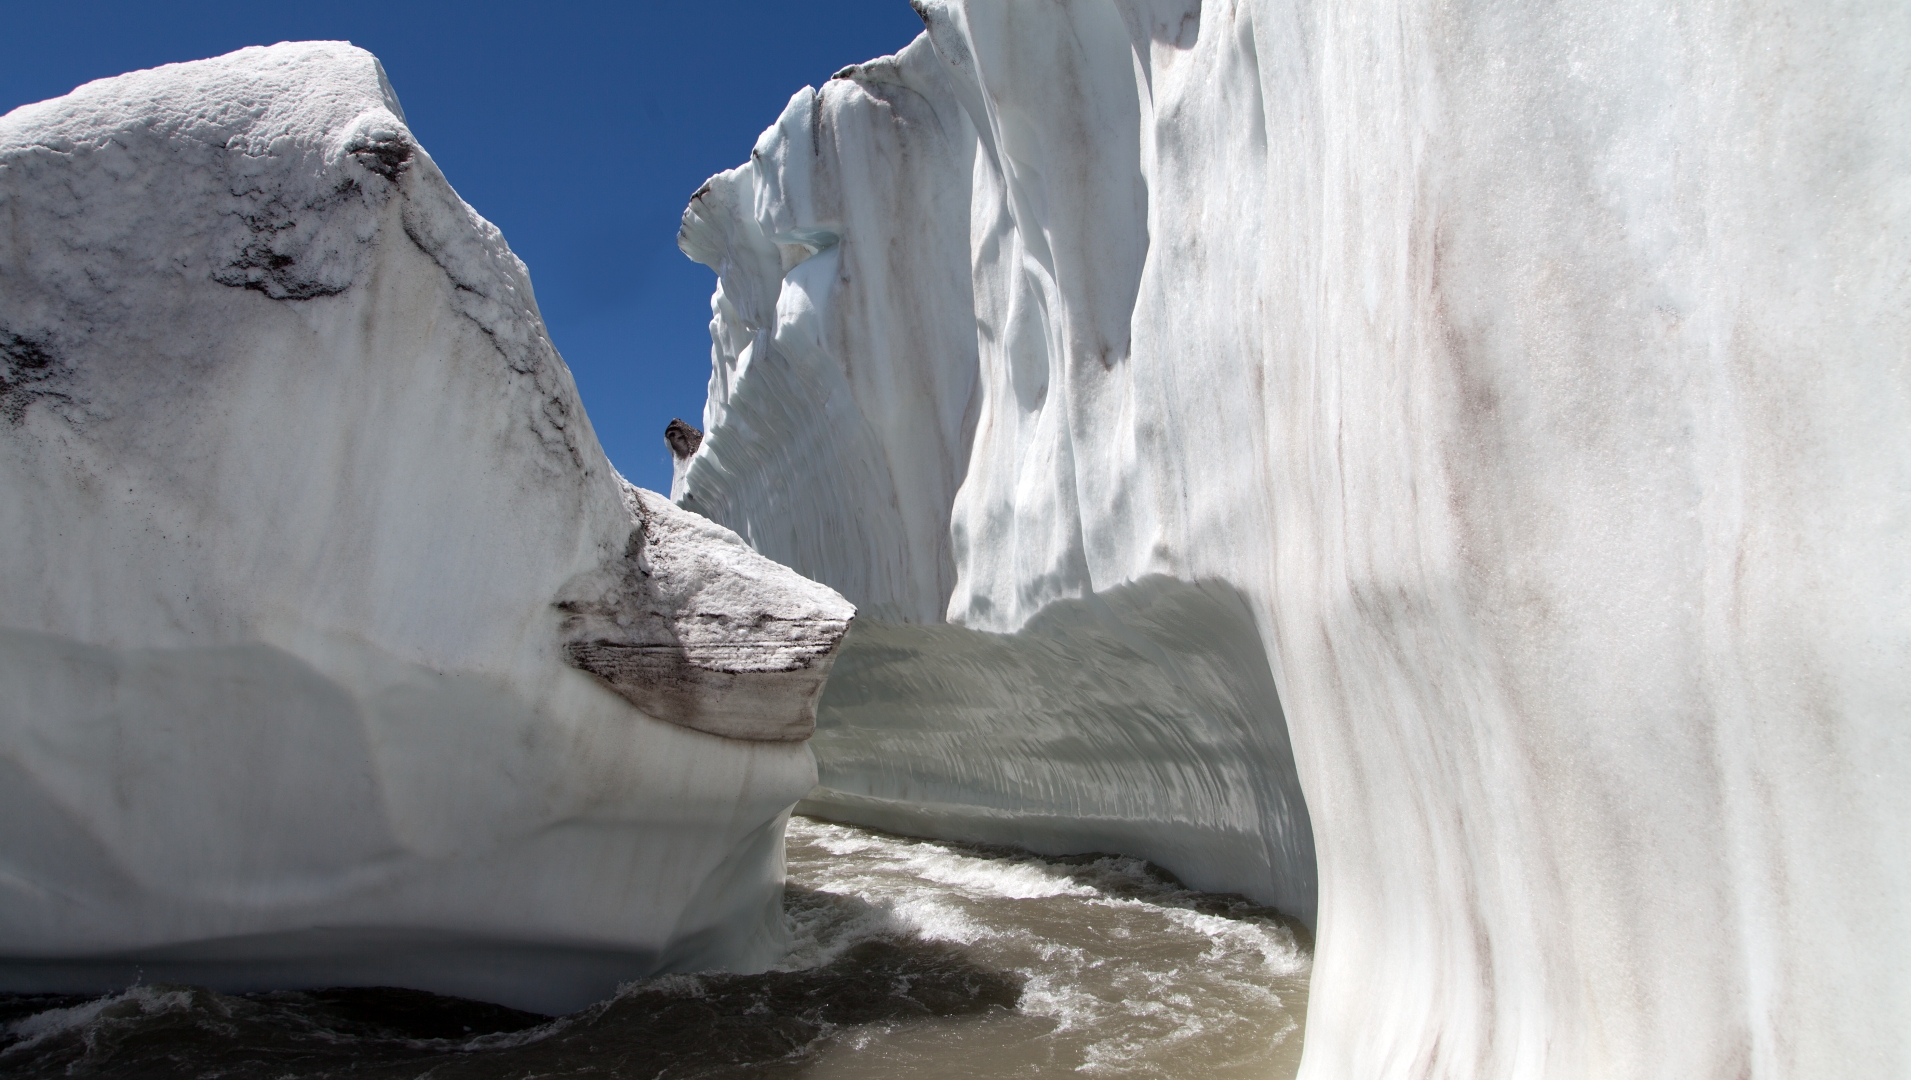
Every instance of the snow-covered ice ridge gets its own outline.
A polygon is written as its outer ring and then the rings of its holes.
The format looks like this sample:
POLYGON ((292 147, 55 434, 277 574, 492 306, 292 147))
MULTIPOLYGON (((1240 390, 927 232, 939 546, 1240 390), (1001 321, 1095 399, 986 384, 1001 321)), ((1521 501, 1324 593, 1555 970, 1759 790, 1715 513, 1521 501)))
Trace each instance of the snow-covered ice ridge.
POLYGON ((608 995, 620 981, 666 968, 759 967, 779 956, 782 822, 815 778, 803 737, 852 607, 838 595, 749 550, 733 533, 626 484, 607 463, 539 316, 526 272, 495 229, 462 202, 413 136, 375 58, 344 43, 283 44, 104 80, 0 120, 0 635, 0 990, 99 990, 140 977, 234 988, 387 983, 562 1011, 608 995))
POLYGON ((1903 1076, 1911 1065, 1911 574, 1911 9, 1897 3, 1708 5, 1684 0, 1567 0, 1562 4, 922 0, 927 33, 906 49, 798 93, 743 166, 713 178, 685 212, 682 248, 718 272, 706 437, 680 465, 672 495, 863 607, 819 716, 820 813, 957 837, 1124 848, 1177 870, 1202 889, 1237 889, 1306 915, 1318 866, 1318 934, 1304 1077, 1903 1076))

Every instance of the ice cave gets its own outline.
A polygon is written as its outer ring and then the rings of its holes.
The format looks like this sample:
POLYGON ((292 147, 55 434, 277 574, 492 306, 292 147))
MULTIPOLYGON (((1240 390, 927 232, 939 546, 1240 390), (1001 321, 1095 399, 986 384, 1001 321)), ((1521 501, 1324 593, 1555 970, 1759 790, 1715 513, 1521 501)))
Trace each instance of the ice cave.
MULTIPOLYGON (((706 409, 660 433, 675 467, 668 496, 634 487, 610 467, 517 258, 420 146, 377 59, 345 43, 288 43, 104 79, 0 122, 0 994, 124 994, 150 1014, 165 982, 227 995, 378 985, 527 1009, 526 1034, 444 1053, 577 1054, 693 1000, 728 1041, 791 1017, 803 1076, 950 1075, 855 1063, 851 1027, 918 1061, 917 1008, 976 1065, 1023 1042, 1084 1075, 1168 1075, 1178 1028, 1131 1004, 1145 980, 1068 936, 1091 908, 1115 936, 1158 933, 1191 1002, 1285 994, 1288 1028, 1186 1075, 1368 1080, 1903 1077, 1911 1063, 1911 45, 1911 6, 1890 2, 1281 3, 1276 0, 913 0, 922 36, 794 95, 762 136, 689 198, 676 243, 715 275, 706 409), (833 975, 853 955, 863 980, 928 989, 880 1009, 833 975), (1033 921, 1011 947, 977 920, 1011 900, 1033 921), (1092 1016, 1144 1032, 1055 1050, 1092 1016)), ((98 1022, 96 1005, 7 1019, 0 1057, 98 1022)), ((498 1066, 567 1076, 555 1056, 498 1066)))

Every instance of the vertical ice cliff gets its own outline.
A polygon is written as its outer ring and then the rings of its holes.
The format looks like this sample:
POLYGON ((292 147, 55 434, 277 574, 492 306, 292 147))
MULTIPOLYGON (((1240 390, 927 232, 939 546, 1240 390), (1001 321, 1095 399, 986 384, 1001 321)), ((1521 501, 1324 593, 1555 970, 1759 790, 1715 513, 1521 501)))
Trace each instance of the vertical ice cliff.
POLYGON ((1126 844, 1210 888, 1238 888, 1305 913, 1318 866, 1317 937, 1305 1077, 1898 1076, 1911 1069, 1911 902, 1911 408, 1911 14, 1903 5, 1571 0, 1555 5, 1158 0, 922 0, 923 39, 796 97, 744 166, 713 179, 685 212, 684 251, 719 271, 707 435, 681 467, 672 496, 865 606, 818 718, 819 806, 848 818, 1045 846, 1126 844))
MULTIPOLYGON (((1088 589, 1072 500, 1054 497, 1071 483, 1062 410, 1043 408, 1053 327, 1041 314, 1068 301, 1024 286, 1040 268, 1001 185, 987 186, 991 157, 969 117, 981 100, 951 75, 926 36, 896 56, 845 70, 819 90, 798 92, 743 166, 712 178, 690 202, 679 239, 684 251, 719 272, 712 322, 714 368, 702 440, 691 455, 678 437, 675 499, 735 529, 760 551, 841 589, 864 613, 822 714, 816 745, 822 782, 807 809, 886 828, 1063 850, 1110 849, 1144 855, 1172 868, 1198 887, 1245 891, 1309 918, 1314 904, 1312 839, 1256 618, 1238 589, 1222 579, 1183 581, 1153 568, 1088 589), (1022 484, 1030 517, 1018 537, 1007 505, 978 506, 971 522, 951 519, 990 452, 1030 455, 1022 484), (957 574, 963 560, 1001 556, 1029 603, 993 610, 981 595, 954 611, 950 597, 982 579, 957 574), (994 401, 994 373, 1007 373, 1011 403, 994 401), (975 529, 1009 529, 976 541, 975 529)), ((1146 237, 1133 221, 1108 237, 1138 267, 1146 237)), ((1093 275, 1124 273, 1095 253, 1093 275)), ((1104 154, 1079 166, 1099 175, 1104 154)))
POLYGON ((109 79, 0 118, 0 715, 0 990, 84 990, 145 978, 240 988, 369 982, 412 986, 545 1009, 573 1009, 659 967, 764 964, 778 947, 783 815, 815 780, 804 736, 851 607, 838 595, 754 553, 732 533, 623 482, 606 461, 538 314, 525 270, 493 227, 462 203, 412 135, 374 57, 342 43, 278 45, 109 79))

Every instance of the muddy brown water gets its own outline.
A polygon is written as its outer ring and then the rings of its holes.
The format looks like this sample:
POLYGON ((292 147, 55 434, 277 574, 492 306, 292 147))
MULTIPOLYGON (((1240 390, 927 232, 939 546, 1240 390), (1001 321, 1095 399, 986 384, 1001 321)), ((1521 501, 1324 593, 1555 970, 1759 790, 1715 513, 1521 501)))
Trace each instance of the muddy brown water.
POLYGON ((669 1080, 740 1078, 835 1080, 1078 1076, 1212 1079, 1292 1077, 1298 1065, 1309 965, 1304 931, 1275 913, 1237 898, 1192 892, 1141 860, 1116 856, 1038 857, 1011 850, 903 838, 797 817, 788 831, 790 953, 776 970, 758 975, 676 975, 631 984, 610 1000, 558 1019, 408 990, 361 988, 226 996, 197 986, 146 985, 101 998, 0 996, 0 1075, 11 1077, 423 1078, 617 1077, 669 1080))

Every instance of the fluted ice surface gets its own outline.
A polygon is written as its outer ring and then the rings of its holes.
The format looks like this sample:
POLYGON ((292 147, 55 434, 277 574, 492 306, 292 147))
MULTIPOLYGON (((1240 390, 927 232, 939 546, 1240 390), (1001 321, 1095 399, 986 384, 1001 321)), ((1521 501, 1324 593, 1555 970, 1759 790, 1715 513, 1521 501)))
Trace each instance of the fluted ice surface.
POLYGON ((1303 790, 1318 862, 1318 941, 1303 1073, 1309 1077, 1897 1076, 1910 1069, 1911 813, 1911 383, 1911 15, 1903 5, 1573 0, 1562 4, 923 0, 925 37, 796 97, 746 165, 714 179, 686 213, 683 248, 720 272, 705 442, 681 467, 673 495, 866 607, 819 717, 820 806, 906 825, 1054 845, 1127 842, 1201 883, 1294 902, 1313 851, 1281 846, 1303 790), (1244 610, 1279 701, 1233 691, 1175 697, 1181 655, 1216 648, 1135 598, 1171 585, 1244 610), (1259 832, 1266 856, 1211 843, 1233 822, 1259 832), (1279 772, 1290 733, 1297 788, 1279 772))
MULTIPOLYGON (((1022 366, 1048 363, 1041 312, 1053 299, 988 284, 1030 257, 995 188, 971 188, 989 170, 960 91, 926 35, 897 56, 853 67, 818 90, 797 93, 745 165, 710 179, 685 211, 681 247, 719 273, 712 323, 714 368, 701 445, 679 461, 674 497, 735 529, 762 552, 842 589, 864 613, 847 651, 855 671, 826 690, 815 746, 822 782, 805 809, 872 825, 1065 852, 1107 847, 1155 859, 1202 888, 1245 891, 1311 920, 1314 908, 1313 840, 1256 622, 1232 586, 1156 580, 1121 594, 1122 630, 1049 603, 1083 596, 1078 555, 1045 547, 1073 525, 1071 503, 1052 499, 1057 447, 1031 443, 1028 508, 1046 532, 976 538, 976 529, 1011 528, 1006 506, 980 507, 972 520, 950 516, 990 439, 1036 439, 1043 388, 1012 375, 1031 413, 999 416, 986 380, 1013 343, 1022 366), (1004 544, 1027 581, 1030 603, 995 611, 984 595, 941 625, 964 581, 957 566, 1004 544), (1090 701, 1125 695, 1122 708, 1083 727, 1090 701)), ((1138 259, 1146 245, 1130 227, 1129 253, 1138 259)))
POLYGON ((814 782, 813 758, 801 743, 849 605, 746 548, 733 534, 624 483, 608 465, 540 319, 525 270, 493 227, 462 203, 409 131, 376 59, 343 43, 287 44, 100 81, 0 118, 0 726, 0 989, 77 991, 172 978, 234 989, 355 983, 405 985, 546 1009, 573 1009, 658 968, 765 964, 778 948, 782 815, 814 782))

